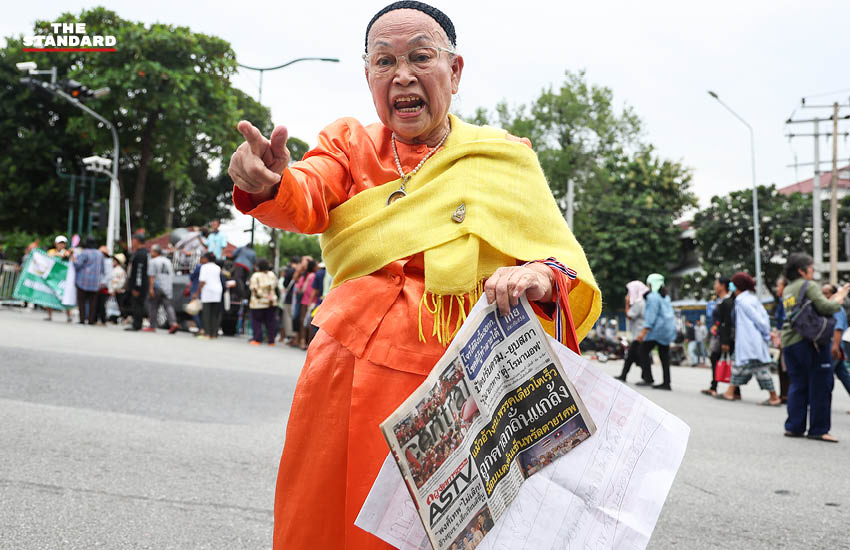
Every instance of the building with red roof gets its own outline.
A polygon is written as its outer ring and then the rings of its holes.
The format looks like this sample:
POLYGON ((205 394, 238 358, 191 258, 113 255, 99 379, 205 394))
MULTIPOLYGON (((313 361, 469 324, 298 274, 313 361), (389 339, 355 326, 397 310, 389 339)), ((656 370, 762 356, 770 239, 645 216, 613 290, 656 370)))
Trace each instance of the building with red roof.
MULTIPOLYGON (((814 177, 812 177, 778 189, 777 190, 780 194, 788 195, 798 192, 805 194, 809 194, 813 192, 814 184, 814 177)), ((839 168, 838 173, 839 177, 838 182, 838 193, 839 199, 850 193, 850 165, 839 168)), ((822 194, 822 199, 828 197, 831 190, 832 171, 830 170, 819 175, 820 182, 819 183, 822 194)))

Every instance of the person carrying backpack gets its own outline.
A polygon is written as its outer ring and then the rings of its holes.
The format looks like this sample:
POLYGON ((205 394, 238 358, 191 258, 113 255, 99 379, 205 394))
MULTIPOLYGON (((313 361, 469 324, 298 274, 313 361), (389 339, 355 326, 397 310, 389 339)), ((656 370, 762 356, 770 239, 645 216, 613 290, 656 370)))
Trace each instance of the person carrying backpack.
POLYGON ((834 381, 830 348, 828 344, 829 329, 826 341, 807 338, 806 326, 798 321, 809 301, 817 316, 831 316, 838 311, 850 291, 850 284, 845 284, 828 301, 817 284, 812 282, 814 278, 814 262, 812 257, 804 253, 795 253, 790 255, 785 267, 785 276, 790 282, 785 288, 783 294, 783 304, 788 319, 782 330, 782 351, 790 381, 787 405, 788 416, 785 425, 785 437, 801 437, 805 435, 811 439, 830 442, 839 442, 829 432, 831 425, 831 397, 834 381), (808 433, 806 433, 808 413, 808 433))

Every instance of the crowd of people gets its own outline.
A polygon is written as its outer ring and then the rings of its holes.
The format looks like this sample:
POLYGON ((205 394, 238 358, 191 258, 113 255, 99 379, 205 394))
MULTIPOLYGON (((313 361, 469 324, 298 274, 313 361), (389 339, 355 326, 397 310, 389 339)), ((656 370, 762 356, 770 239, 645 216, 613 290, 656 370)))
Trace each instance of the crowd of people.
POLYGON ((462 443, 463 433, 455 427, 446 432, 441 434, 438 440, 433 444, 418 458, 413 455, 412 452, 407 455, 408 462, 416 487, 421 488, 428 480, 443 464, 449 457, 454 450, 462 443))
POLYGON ((409 451, 407 457, 415 483, 419 487, 438 469, 462 441, 474 419, 480 414, 476 409, 466 408, 466 403, 475 403, 467 398, 461 403, 456 402, 445 412, 446 403, 451 399, 452 389, 462 382, 464 377, 462 364, 458 363, 444 372, 427 397, 417 405, 416 412, 400 421, 392 430, 403 448, 415 437, 420 436, 417 453, 409 451), (438 439, 432 437, 422 440, 421 435, 438 416, 444 418, 447 411, 451 418, 447 426, 442 426, 438 439), (430 445, 423 445, 423 441, 430 441, 430 445))
MULTIPOLYGON (((72 310, 76 308, 79 313, 78 320, 79 324, 105 325, 116 296, 120 296, 126 282, 126 256, 120 252, 111 256, 105 246, 99 246, 96 240, 90 237, 78 242, 76 246, 71 246, 67 237, 59 234, 53 241, 53 247, 46 250, 47 256, 64 263, 68 266, 62 295, 56 297, 62 304, 55 306, 65 312, 65 320, 69 323, 73 322, 72 310)), ((46 314, 45 321, 52 321, 55 308, 45 307, 46 314)), ((27 247, 24 259, 38 246, 37 240, 27 247)))
MULTIPOLYGON (((142 230, 133 234, 129 246, 118 246, 129 251, 112 254, 91 236, 72 245, 66 235, 58 235, 46 255, 66 264, 68 268, 61 305, 41 306, 46 313, 45 320, 52 321, 56 310, 64 311, 66 322, 72 322, 77 310, 79 323, 104 326, 110 322, 125 324, 128 331, 157 332, 164 313, 165 327, 170 334, 176 333, 180 327, 174 292, 176 274, 183 271, 189 275, 189 282, 182 291, 185 301, 181 309, 193 320, 197 339, 216 339, 220 334, 225 302, 225 289, 231 289, 230 298, 244 319, 250 318, 253 345, 283 343, 305 350, 315 333, 311 323, 314 313, 332 284, 323 264, 309 256, 295 257, 277 275, 267 259, 258 258, 252 244, 237 248, 227 255, 228 243, 218 220, 213 220, 208 227, 192 227, 184 230, 167 245, 149 242, 142 230)), ((21 264, 39 244, 37 240, 27 248, 21 264)))
POLYGON ((532 475, 554 461, 556 459, 572 449, 582 441, 588 438, 591 435, 583 424, 581 426, 573 427, 572 431, 565 435, 565 430, 560 430, 545 440, 535 444, 535 447, 520 455, 520 464, 524 472, 526 478, 532 475), (555 443, 550 446, 541 446, 546 444, 548 442, 555 443))
MULTIPOLYGON (((741 388, 755 378, 759 388, 768 394, 760 405, 776 407, 787 405, 785 436, 838 442, 829 432, 831 425, 830 414, 834 379, 838 378, 850 395, 850 335, 844 303, 850 292, 850 283, 842 286, 814 283, 814 260, 804 252, 789 255, 782 277, 776 283, 773 322, 756 293, 756 281, 750 274, 743 272, 717 277, 714 283, 714 298, 707 323, 685 321, 683 337, 691 366, 700 366, 707 352, 712 380, 702 394, 726 401, 741 400, 741 388), (719 392, 718 364, 724 361, 730 364, 728 386, 719 392), (774 383, 773 370, 778 374, 779 388, 774 383), (776 359, 770 347, 779 350, 776 359)), ((665 291, 663 276, 652 273, 645 282, 632 281, 626 285, 626 314, 631 323, 632 340, 625 357, 623 368, 617 379, 625 382, 632 365, 637 364, 641 370, 641 380, 636 384, 670 391, 670 346, 678 332, 670 300, 665 291), (654 385, 652 349, 657 349, 663 371, 663 383, 654 385)))
POLYGON ((477 547, 487 533, 494 527, 494 523, 490 514, 489 509, 485 507, 472 519, 468 525, 455 539, 450 546, 450 550, 472 550, 477 547))
MULTIPOLYGON (((768 397, 759 403, 766 406, 788 405, 787 437, 805 436, 826 441, 837 441, 829 432, 831 397, 836 377, 850 395, 850 333, 844 306, 850 287, 811 283, 814 277, 813 259, 804 253, 792 254, 775 288, 776 304, 772 321, 755 293, 756 281, 746 272, 717 277, 714 283, 715 298, 708 321, 685 321, 679 331, 663 276, 654 272, 644 281, 635 280, 626 284, 625 309, 632 335, 619 379, 625 382, 633 364, 639 366, 642 379, 635 384, 670 391, 670 347, 680 332, 692 366, 701 366, 707 357, 710 366, 711 384, 701 393, 727 401, 741 400, 740 388, 754 378, 768 397), (786 316, 802 302, 810 302, 816 314, 834 319, 820 342, 803 337, 786 316), (718 390, 717 365, 723 360, 732 364, 728 384, 722 392, 718 390), (661 363, 662 382, 654 383, 652 351, 656 350, 661 363), (772 371, 778 373, 779 387, 775 387, 772 371), (775 360, 770 345, 781 351, 775 360)), ((129 266, 125 253, 111 254, 90 237, 71 247, 66 235, 58 235, 46 255, 69 265, 62 304, 67 322, 73 322, 72 309, 79 311, 78 323, 93 325, 126 320, 129 330, 156 331, 157 312, 164 309, 169 334, 178 331, 177 315, 173 305, 174 260, 167 257, 200 253, 198 263, 192 271, 185 295, 199 304, 192 312, 200 340, 217 338, 222 316, 224 288, 235 287, 237 298, 244 298, 251 320, 253 345, 282 343, 305 350, 317 331, 310 323, 332 283, 323 264, 308 256, 293 259, 276 275, 267 259, 258 260, 251 244, 233 251, 232 282, 222 267, 227 241, 214 221, 210 228, 191 232, 180 240, 185 244, 166 251, 158 243, 145 248, 145 234, 133 234, 129 266), (145 312, 152 321, 143 327, 145 312)), ((400 427, 399 440, 406 441, 422 427, 432 408, 423 401, 421 415, 400 427)), ((441 386, 432 399, 434 407, 446 398, 441 386)), ((53 320, 53 308, 45 308, 47 321, 53 320)), ((439 458, 429 461, 438 466, 439 458)))
MULTIPOLYGON (((288 267, 282 270, 277 280, 277 317, 280 321, 279 326, 280 340, 292 347, 306 350, 316 333, 316 328, 312 326, 312 320, 332 284, 332 278, 327 272, 324 264, 309 256, 291 259, 288 267)), ((258 341, 260 335, 255 327, 254 340, 258 341)))

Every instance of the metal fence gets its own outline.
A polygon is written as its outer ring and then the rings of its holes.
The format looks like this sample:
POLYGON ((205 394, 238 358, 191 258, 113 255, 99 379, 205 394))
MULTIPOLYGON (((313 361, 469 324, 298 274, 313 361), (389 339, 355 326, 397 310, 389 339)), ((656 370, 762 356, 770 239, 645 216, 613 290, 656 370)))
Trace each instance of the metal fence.
POLYGON ((199 263, 201 256, 205 253, 205 249, 197 248, 188 255, 182 249, 175 250, 172 257, 172 265, 175 273, 182 273, 191 274, 199 263))
POLYGON ((0 260, 0 304, 5 305, 20 305, 23 303, 19 300, 15 300, 12 295, 20 273, 20 265, 15 262, 4 260, 0 260))

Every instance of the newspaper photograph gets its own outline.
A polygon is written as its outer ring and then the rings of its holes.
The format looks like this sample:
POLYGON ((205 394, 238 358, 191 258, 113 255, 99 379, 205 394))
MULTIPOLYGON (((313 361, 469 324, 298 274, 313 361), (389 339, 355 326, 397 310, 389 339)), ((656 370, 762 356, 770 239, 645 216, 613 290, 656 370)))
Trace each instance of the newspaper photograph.
POLYGON ((546 334, 527 300, 523 298, 507 315, 499 315, 495 303, 480 309, 480 313, 468 319, 457 336, 425 381, 381 426, 432 547, 436 550, 447 550, 475 548, 517 495, 523 481, 594 434, 596 426, 551 347, 546 334))

